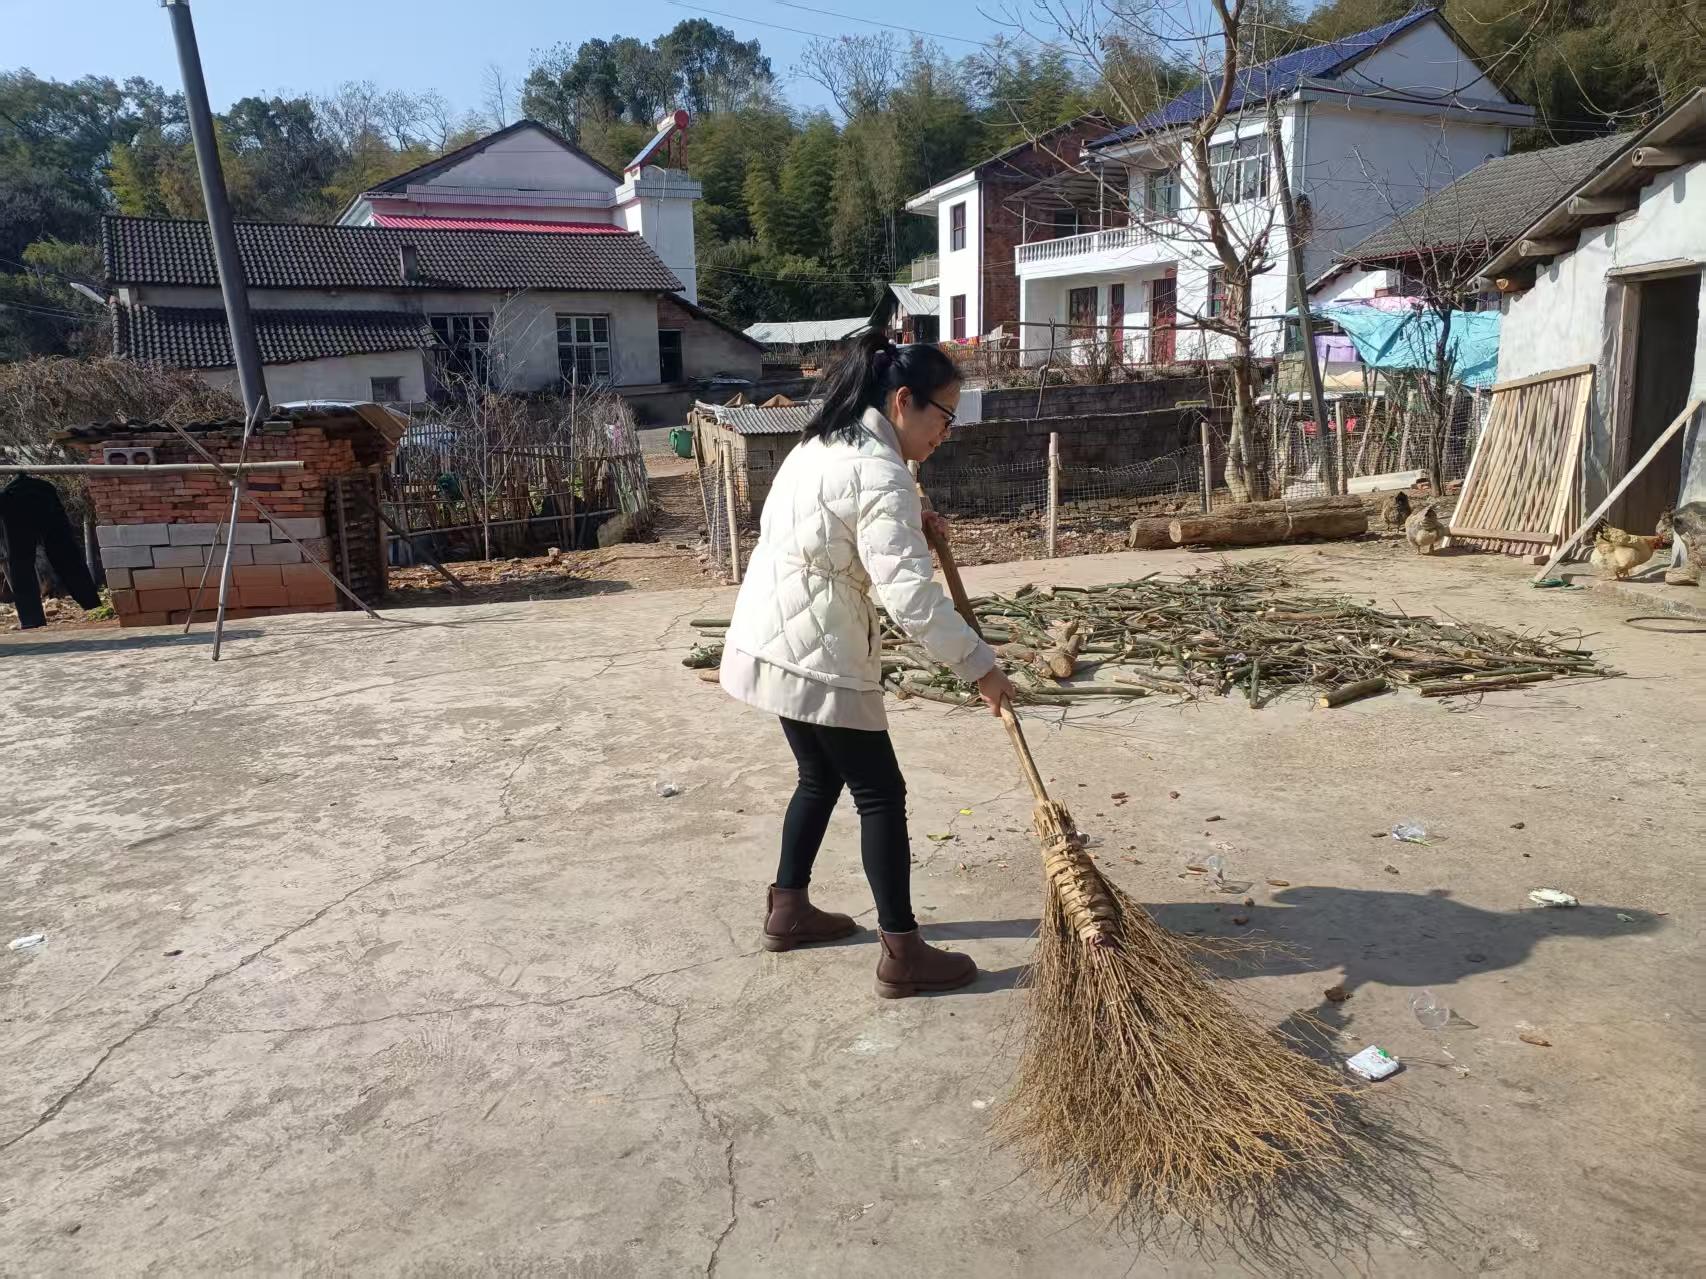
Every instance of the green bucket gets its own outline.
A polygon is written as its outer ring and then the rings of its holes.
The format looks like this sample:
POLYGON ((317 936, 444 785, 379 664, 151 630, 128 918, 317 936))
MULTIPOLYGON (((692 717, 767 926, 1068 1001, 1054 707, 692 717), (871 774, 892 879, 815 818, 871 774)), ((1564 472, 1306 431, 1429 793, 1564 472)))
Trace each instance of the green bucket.
POLYGON ((676 455, 682 458, 691 458, 693 454, 692 432, 687 427, 678 427, 671 430, 668 437, 672 449, 676 455))

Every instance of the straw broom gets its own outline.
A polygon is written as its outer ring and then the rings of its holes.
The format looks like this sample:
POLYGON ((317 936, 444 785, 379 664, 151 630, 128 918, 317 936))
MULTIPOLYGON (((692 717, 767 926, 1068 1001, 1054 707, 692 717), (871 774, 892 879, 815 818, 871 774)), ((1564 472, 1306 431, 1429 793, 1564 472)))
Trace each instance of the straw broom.
MULTIPOLYGON (((997 1137, 1060 1192, 1125 1221, 1168 1212, 1199 1226, 1221 1211, 1249 1206, 1299 1173, 1307 1176, 1347 1160, 1362 1144, 1344 1108, 1351 1091, 1342 1077, 1301 1054, 1241 1012, 1194 956, 1200 949, 1157 924, 1139 905, 1101 875, 1065 806, 1049 797, 1013 711, 1004 705, 1001 716, 1034 799, 1033 821, 1043 852, 1047 891, 1030 979, 1026 1037, 1014 1089, 996 1116, 997 1137)), ((961 617, 980 631, 949 546, 931 530, 928 536, 961 617)))

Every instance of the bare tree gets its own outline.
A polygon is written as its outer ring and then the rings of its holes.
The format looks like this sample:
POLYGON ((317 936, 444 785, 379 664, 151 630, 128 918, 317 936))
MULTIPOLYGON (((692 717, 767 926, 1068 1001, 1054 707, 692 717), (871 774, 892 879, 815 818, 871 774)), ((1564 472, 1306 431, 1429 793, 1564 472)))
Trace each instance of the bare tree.
POLYGON ((495 61, 487 64, 482 74, 482 103, 487 120, 492 129, 501 129, 509 123, 515 96, 515 87, 503 67, 495 61))
POLYGON ((832 39, 813 40, 804 50, 799 69, 801 74, 820 85, 829 93, 844 117, 848 119, 879 110, 899 81, 902 59, 901 50, 893 37, 887 31, 876 34, 845 35, 832 39))
MULTIPOLYGON (((1273 25, 1264 17, 1263 0, 1210 0, 1206 28, 1189 0, 1033 0, 1029 12, 1016 20, 1054 47, 1065 47, 1094 68, 1127 136, 1087 163, 1072 162, 1071 171, 1095 179, 1099 208, 1130 209, 1134 236, 1153 236, 1178 247, 1180 259, 1208 272, 1207 296, 1194 308, 1180 304, 1179 317, 1197 337, 1201 356, 1223 353, 1230 385, 1231 429, 1224 477, 1235 501, 1248 501, 1257 493, 1253 439, 1257 377, 1252 289, 1258 277, 1276 267, 1274 235, 1279 209, 1258 100, 1246 102, 1248 65, 1270 47, 1273 25), (1155 104, 1169 100, 1182 68, 1193 69, 1195 107, 1177 122, 1150 119, 1155 104), (1242 118, 1254 125, 1231 142, 1215 140, 1217 132, 1242 118)), ((1278 317, 1263 317, 1265 337, 1278 332, 1278 317)))

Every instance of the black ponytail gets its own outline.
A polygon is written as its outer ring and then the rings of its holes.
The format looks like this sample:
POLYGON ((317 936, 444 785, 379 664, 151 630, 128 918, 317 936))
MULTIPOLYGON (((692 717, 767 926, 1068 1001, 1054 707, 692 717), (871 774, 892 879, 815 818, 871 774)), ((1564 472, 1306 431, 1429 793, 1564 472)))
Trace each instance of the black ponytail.
POLYGON ((903 386, 922 399, 936 396, 942 389, 962 380, 956 365, 939 347, 930 344, 894 345, 881 330, 872 329, 860 337, 855 345, 834 366, 825 379, 823 404, 803 429, 803 438, 837 439, 854 444, 863 430, 861 419, 867 408, 882 408, 892 392, 903 386))

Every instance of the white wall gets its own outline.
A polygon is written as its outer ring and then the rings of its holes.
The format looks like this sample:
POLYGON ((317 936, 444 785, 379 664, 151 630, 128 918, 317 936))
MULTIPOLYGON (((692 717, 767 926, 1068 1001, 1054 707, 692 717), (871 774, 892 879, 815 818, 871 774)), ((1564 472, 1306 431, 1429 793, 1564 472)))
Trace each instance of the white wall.
POLYGON ((609 194, 613 185, 611 177, 595 165, 567 150, 540 129, 528 127, 498 141, 417 185, 428 187, 439 186, 455 188, 595 192, 609 194))
MULTIPOLYGON (((312 399, 365 401, 371 398, 371 378, 396 377, 400 382, 400 399, 419 402, 428 398, 427 356, 419 350, 366 354, 264 366, 264 374, 270 399, 276 404, 312 399)), ((237 393, 238 387, 235 369, 199 370, 199 377, 211 385, 237 393)))
MULTIPOLYGON (((966 334, 968 338, 981 335, 981 260, 983 252, 982 234, 981 185, 973 183, 939 201, 937 211, 939 258, 940 262, 939 295, 942 299, 939 330, 942 339, 947 340, 952 332, 952 297, 963 294, 966 298, 966 334), (963 202, 966 207, 966 248, 951 252, 952 206, 963 202)), ((1002 264, 991 264, 994 269, 1002 269, 1002 264)))
POLYGON ((1294 179, 1294 195, 1309 197, 1313 221, 1305 256, 1305 277, 1313 278, 1329 266, 1334 256, 1389 224, 1393 218, 1490 158, 1507 154, 1509 132, 1502 126, 1385 113, 1322 102, 1308 103, 1298 132, 1301 140, 1302 180, 1294 179))
POLYGON ((1475 64, 1437 23, 1429 20, 1403 33, 1400 37, 1365 58, 1342 78, 1353 84, 1374 84, 1431 95, 1453 93, 1469 99, 1499 102, 1511 101, 1475 64))
MULTIPOLYGON (((461 291, 414 291, 400 293, 370 291, 250 290, 250 302, 254 308, 406 311, 421 314, 486 314, 494 317, 492 339, 492 381, 505 391, 524 392, 551 388, 558 380, 556 314, 603 315, 609 316, 612 353, 612 380, 615 385, 656 385, 659 367, 656 295, 648 293, 530 292, 507 295, 495 292, 461 291)), ((217 289, 149 288, 125 290, 148 305, 214 307, 221 305, 217 289)), ((346 392, 326 393, 322 398, 336 398, 346 392)))
MULTIPOLYGON (((1588 499, 1595 502, 1615 479, 1604 470, 1610 435, 1609 413, 1615 358, 1616 320, 1611 313, 1612 273, 1681 260, 1706 265, 1706 162, 1670 171, 1642 190, 1638 208, 1615 222, 1583 232, 1575 250, 1540 268, 1534 288, 1506 298, 1497 376, 1502 381, 1585 363, 1597 364, 1591 434, 1588 499)), ((1691 458, 1685 459, 1684 500, 1706 499, 1706 440, 1696 439, 1691 458)), ((1694 358, 1690 398, 1706 398, 1706 276, 1703 272, 1702 311, 1694 358)))
POLYGON ((666 266, 683 281, 682 296, 697 304, 697 280, 693 206, 703 190, 683 173, 648 167, 640 178, 630 180, 617 190, 615 215, 620 224, 642 236, 666 266))

